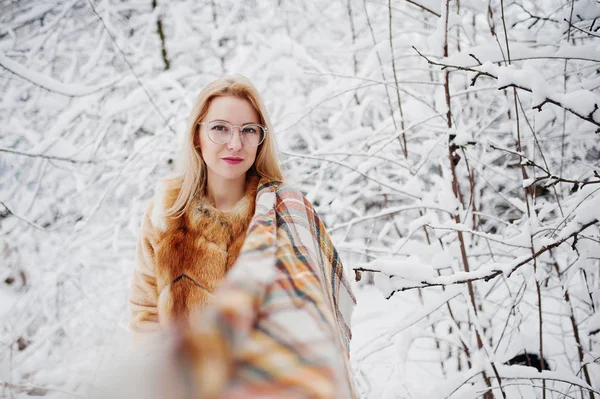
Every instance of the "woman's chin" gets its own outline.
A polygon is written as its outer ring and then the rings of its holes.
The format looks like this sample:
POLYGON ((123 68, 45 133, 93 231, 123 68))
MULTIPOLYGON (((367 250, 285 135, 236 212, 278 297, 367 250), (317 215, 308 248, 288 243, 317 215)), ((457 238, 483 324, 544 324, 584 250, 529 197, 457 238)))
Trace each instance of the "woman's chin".
POLYGON ((231 168, 228 170, 219 170, 216 174, 215 172, 215 177, 217 177, 221 179, 230 180, 237 180, 241 178, 245 177, 247 169, 245 168, 231 168))

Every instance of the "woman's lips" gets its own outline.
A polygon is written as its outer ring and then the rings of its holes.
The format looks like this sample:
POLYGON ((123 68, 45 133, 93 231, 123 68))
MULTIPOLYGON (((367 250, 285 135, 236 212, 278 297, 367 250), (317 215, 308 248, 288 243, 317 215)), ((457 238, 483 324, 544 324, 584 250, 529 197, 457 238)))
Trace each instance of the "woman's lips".
POLYGON ((244 160, 240 158, 223 158, 223 160, 229 164, 233 164, 233 165, 241 163, 244 160))

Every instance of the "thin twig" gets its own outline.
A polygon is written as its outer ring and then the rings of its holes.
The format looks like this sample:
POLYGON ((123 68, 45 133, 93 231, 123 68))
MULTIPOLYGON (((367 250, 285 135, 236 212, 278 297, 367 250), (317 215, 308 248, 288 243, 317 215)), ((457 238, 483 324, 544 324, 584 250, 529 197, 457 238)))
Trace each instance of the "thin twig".
POLYGON ((442 16, 440 14, 421 4, 420 4, 413 0, 406 0, 407 2, 416 6, 422 9, 423 10, 428 12, 434 15, 438 18, 442 16))
MULTIPOLYGON (((541 369, 544 369, 543 330, 543 323, 542 300, 540 283, 537 274, 537 258, 533 257, 533 267, 535 279, 535 284, 538 302, 538 324, 539 328, 538 335, 539 353, 541 369)), ((517 91, 513 86, 513 100, 515 111, 515 121, 517 137, 516 146, 517 144, 517 152, 522 153, 520 123, 520 114, 518 106, 517 91)), ((508 37, 508 33, 506 25, 504 0, 500 0, 501 10, 501 18, 503 26, 504 36, 507 54, 507 64, 511 66, 511 62, 510 46, 508 37)), ((524 193, 528 222, 531 223, 531 210, 529 202, 529 197, 531 193, 532 201, 535 204, 535 198, 529 186, 524 188, 524 193)), ((524 180, 528 178, 527 173, 520 157, 520 169, 524 180)), ((530 243, 530 250, 533 256, 535 254, 533 236, 529 233, 530 243)), ((545 380, 542 383, 542 398, 546 399, 545 380)))
POLYGON ((588 31, 582 29, 576 26, 569 21, 565 19, 563 20, 568 23, 570 27, 571 27, 582 32, 587 34, 593 37, 600 38, 600 35, 596 35, 588 31))
POLYGON ((127 58, 124 52, 118 44, 116 39, 110 31, 107 26, 104 20, 98 13, 91 0, 87 0, 93 12, 100 21, 103 28, 107 33, 111 39, 115 47, 121 55, 128 68, 145 94, 148 100, 151 104, 157 113, 163 121, 165 126, 175 135, 177 134, 172 127, 168 122, 168 120, 160 110, 156 102, 154 101, 153 96, 142 82, 140 78, 135 71, 133 67, 127 58))
MULTIPOLYGON (((366 0, 363 0, 363 6, 365 15, 367 22, 371 35, 375 51, 380 68, 381 73, 383 81, 386 81, 386 77, 385 74, 382 60, 378 50, 376 46, 377 42, 375 35, 367 9, 366 0)), ((395 130, 397 131, 398 129, 397 123, 394 114, 394 110, 392 104, 391 99, 387 85, 384 86, 388 103, 390 110, 391 115, 395 130)))
MULTIPOLYGON (((546 173, 549 175, 553 175, 550 172, 550 167, 546 159, 542 146, 534 129, 530 122, 523 105, 519 95, 517 93, 516 97, 518 101, 519 105, 524 117, 524 119, 531 132, 534 139, 535 143, 539 150, 540 155, 543 161, 546 168, 546 173)), ((562 205, 557 191, 555 185, 552 185, 552 188, 557 205, 558 205, 561 216, 564 216, 562 205)))
MULTIPOLYGON (((580 337, 579 329, 576 320, 575 311, 572 303, 570 299, 569 288, 563 284, 561 279, 562 289, 564 293, 563 297, 567 305, 570 312, 569 319, 570 317, 571 325, 573 331, 578 353, 580 365, 580 369, 583 369, 585 380, 591 387, 592 385, 591 380, 587 365, 585 364, 584 357, 583 345, 582 341, 580 337)), ((558 262, 554 261, 554 267, 558 275, 560 276, 560 271, 559 267, 558 262)), ((595 399, 594 393, 590 391, 590 399, 595 399)), ((551 256, 555 256, 552 253, 551 251, 551 256)))
POLYGON ((397 100, 398 104, 398 108, 400 115, 401 121, 400 119, 402 135, 401 147, 405 158, 408 158, 408 153, 406 136, 405 129, 405 119, 401 100, 400 91, 398 88, 398 81, 395 62, 393 42, 392 27, 392 13, 391 0, 388 0, 389 26, 389 40, 390 48, 392 59, 392 67, 394 79, 396 87, 397 100))
POLYGON ((0 152, 10 153, 16 155, 35 158, 39 158, 58 161, 62 161, 69 162, 75 164, 96 164, 98 161, 88 160, 78 160, 70 158, 64 157, 55 156, 43 154, 36 154, 23 152, 5 148, 0 148, 0 152))
MULTIPOLYGON (((543 21, 547 21, 557 23, 559 23, 559 21, 551 18, 549 17, 542 17, 534 15, 530 12, 522 5, 516 2, 515 2, 511 4, 514 4, 518 6, 522 9, 522 10, 528 14, 530 18, 527 18, 530 19, 534 19, 534 21, 530 26, 529 24, 528 29, 530 29, 541 20, 543 21)), ((521 23, 526 21, 527 19, 515 22, 512 26, 513 28, 517 25, 521 23)))
POLYGON ((0 214, 0 220, 7 215, 11 215, 31 226, 41 231, 46 231, 46 229, 42 226, 41 226, 36 223, 30 221, 14 213, 4 202, 0 201, 0 205, 1 205, 5 208, 5 212, 4 214, 0 214))
POLYGON ((336 160, 330 159, 322 159, 324 158, 309 155, 284 152, 285 155, 300 157, 310 159, 321 160, 325 160, 329 162, 337 164, 361 175, 367 179, 372 181, 397 193, 399 193, 415 199, 420 199, 418 196, 389 185, 377 179, 376 179, 357 169, 352 166, 336 160))
MULTIPOLYGON (((553 181, 546 186, 554 185, 558 183, 566 183, 571 184, 578 185, 579 188, 592 184, 600 184, 600 180, 583 180, 563 178, 555 175, 550 172, 547 168, 542 166, 538 164, 526 157, 520 152, 498 147, 492 144, 488 144, 491 148, 519 156, 521 160, 519 164, 522 166, 532 166, 541 170, 545 175, 537 177, 534 179, 532 184, 538 183, 538 182, 549 179, 553 181)), ((594 176, 598 177, 600 178, 599 172, 594 172, 594 176)), ((561 206, 557 199, 559 207, 561 206)))
MULTIPOLYGON (((347 0, 347 8, 352 36, 352 41, 353 49, 356 42, 356 37, 357 37, 355 28, 354 23, 352 8, 352 0, 347 0)), ((356 54, 356 50, 353 53, 353 68, 354 76, 358 75, 358 62, 356 54)), ((357 105, 360 105, 360 101, 356 92, 354 94, 354 98, 357 105)))

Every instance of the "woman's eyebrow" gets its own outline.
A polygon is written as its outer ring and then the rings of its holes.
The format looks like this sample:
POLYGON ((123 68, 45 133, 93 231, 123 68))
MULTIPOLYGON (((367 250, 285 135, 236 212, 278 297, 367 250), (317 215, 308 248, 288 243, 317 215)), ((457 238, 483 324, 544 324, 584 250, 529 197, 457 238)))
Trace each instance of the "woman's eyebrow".
MULTIPOLYGON (((215 121, 226 122, 233 125, 233 123, 227 120, 223 119, 215 119, 211 120, 214 122, 215 121)), ((261 122, 246 122, 241 125, 244 126, 242 125, 252 124, 258 124, 261 122)))

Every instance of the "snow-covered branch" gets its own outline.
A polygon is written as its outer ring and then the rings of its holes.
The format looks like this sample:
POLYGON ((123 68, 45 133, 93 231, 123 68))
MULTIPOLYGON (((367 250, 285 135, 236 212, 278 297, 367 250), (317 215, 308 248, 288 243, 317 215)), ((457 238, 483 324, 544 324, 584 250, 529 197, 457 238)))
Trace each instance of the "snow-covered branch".
POLYGON ((565 94, 553 92, 542 78, 530 71, 521 71, 511 66, 503 67, 485 61, 481 66, 469 67, 435 61, 423 54, 413 45, 413 49, 430 64, 437 66, 475 73, 470 86, 474 86, 478 78, 483 76, 498 80, 498 90, 514 87, 532 93, 534 97, 532 108, 540 111, 545 104, 550 103, 558 106, 586 121, 598 126, 597 132, 600 132, 600 97, 589 90, 580 90, 565 94))
POLYGON ((0 66, 9 72, 12 73, 20 78, 46 90, 66 96, 71 97, 81 97, 96 93, 111 87, 123 78, 122 76, 112 79, 108 82, 92 86, 78 85, 70 85, 62 83, 50 77, 30 69, 10 59, 0 50, 0 66))
MULTIPOLYGON (((594 225, 598 224, 598 220, 595 219, 582 226, 576 231, 559 240, 543 246, 532 255, 528 256, 521 256, 506 264, 502 264, 496 263, 480 266, 478 270, 466 272, 457 272, 449 275, 427 278, 418 278, 419 284, 412 283, 417 279, 409 273, 406 275, 396 275, 393 271, 393 265, 388 262, 384 270, 380 267, 360 267, 352 268, 357 272, 371 272, 384 273, 392 277, 400 277, 401 279, 393 288, 388 297, 392 295, 396 292, 428 287, 453 285, 466 283, 480 280, 489 281, 501 275, 505 275, 509 277, 517 270, 541 255, 561 245, 571 238, 575 238, 586 229, 594 225)), ((420 272, 427 274, 426 269, 420 272)), ((372 262, 377 265, 378 261, 372 262)))

